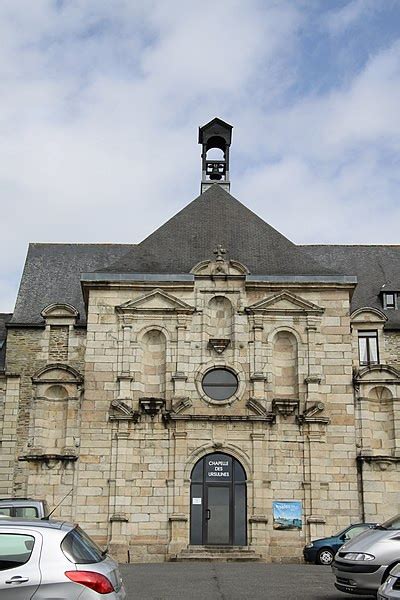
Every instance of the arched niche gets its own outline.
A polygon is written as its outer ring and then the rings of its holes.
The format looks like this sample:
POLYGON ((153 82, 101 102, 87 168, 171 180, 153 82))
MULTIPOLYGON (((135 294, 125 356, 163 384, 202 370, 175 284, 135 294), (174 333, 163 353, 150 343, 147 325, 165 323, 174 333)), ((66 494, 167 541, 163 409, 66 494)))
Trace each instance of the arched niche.
POLYGON ((218 295, 210 299, 207 309, 208 315, 208 332, 210 338, 219 339, 225 339, 229 340, 232 338, 233 330, 233 309, 231 301, 226 296, 218 295))
POLYGON ((83 380, 79 372, 67 365, 55 363, 48 365, 36 373, 32 379, 33 387, 33 393, 30 414, 30 421, 28 446, 34 451, 39 451, 44 454, 62 454, 68 448, 76 447, 79 436, 79 411, 83 380))
POLYGON ((280 330, 274 336, 272 342, 272 360, 273 392, 275 398, 284 398, 293 399, 298 397, 298 345, 296 337, 291 331, 285 330, 280 330))
POLYGON ((369 411, 371 436, 370 445, 374 453, 384 455, 390 455, 395 447, 395 432, 394 421, 393 396, 389 388, 383 385, 376 385, 370 389, 368 396, 368 407, 369 411))
POLYGON ((166 338, 163 332, 158 329, 148 329, 141 338, 142 358, 142 377, 143 391, 145 396, 154 397, 159 397, 165 395, 166 381, 166 338))

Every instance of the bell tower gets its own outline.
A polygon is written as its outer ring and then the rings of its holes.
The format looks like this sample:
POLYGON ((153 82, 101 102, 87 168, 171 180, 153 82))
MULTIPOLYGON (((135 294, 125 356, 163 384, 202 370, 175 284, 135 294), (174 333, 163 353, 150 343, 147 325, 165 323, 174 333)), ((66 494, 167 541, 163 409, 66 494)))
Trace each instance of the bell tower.
POLYGON ((202 146, 202 170, 201 193, 205 192, 212 184, 217 183, 223 187, 226 191, 230 192, 229 169, 229 150, 231 143, 233 127, 219 118, 214 118, 210 122, 199 128, 199 142, 202 146))

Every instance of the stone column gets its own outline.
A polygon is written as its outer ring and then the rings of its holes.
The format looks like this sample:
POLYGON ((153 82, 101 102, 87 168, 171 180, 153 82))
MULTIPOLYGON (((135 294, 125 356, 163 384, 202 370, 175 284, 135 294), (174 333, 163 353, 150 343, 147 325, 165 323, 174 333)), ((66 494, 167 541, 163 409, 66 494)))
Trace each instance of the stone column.
POLYGON ((400 386, 396 385, 394 388, 395 395, 392 400, 393 404, 393 416, 394 438, 394 446, 393 451, 395 457, 400 458, 400 396, 399 398, 400 392, 400 386))
POLYGON ((316 353, 316 340, 317 326, 313 319, 308 319, 306 328, 307 334, 308 361, 307 374, 305 381, 307 387, 306 408, 314 403, 318 402, 320 398, 319 387, 321 380, 320 368, 317 364, 316 353))
POLYGON ((189 539, 188 529, 189 521, 189 505, 190 499, 188 495, 188 490, 190 487, 190 483, 184 480, 184 473, 187 457, 187 433, 184 429, 185 423, 176 422, 176 429, 173 435, 174 439, 174 472, 173 477, 169 479, 168 484, 172 495, 170 506, 173 512, 169 514, 170 530, 170 541, 168 549, 168 553, 170 557, 175 556, 188 545, 189 539))
POLYGON ((121 373, 123 375, 130 375, 131 354, 130 350, 132 326, 130 325, 123 325, 122 330, 122 350, 121 373))
POLYGON ((265 375, 263 372, 263 344, 262 337, 264 328, 263 323, 261 318, 254 317, 252 318, 253 340, 253 350, 252 365, 254 370, 250 377, 253 385, 253 398, 265 400, 265 375))
POLYGON ((2 426, 2 437, 1 450, 2 458, 0 470, 0 487, 1 495, 8 497, 13 496, 15 492, 13 484, 13 480, 14 466, 16 458, 16 442, 17 438, 16 433, 20 391, 20 377, 16 375, 7 375, 5 394, 4 415, 4 420, 2 426))
POLYGON ((254 431, 250 435, 252 442, 253 466, 253 473, 248 475, 248 479, 252 479, 252 499, 248 488, 248 499, 251 499, 251 506, 248 502, 248 521, 249 525, 248 538, 248 543, 256 549, 266 559, 268 555, 269 539, 267 525, 268 521, 267 514, 267 497, 270 493, 270 481, 266 472, 265 473, 266 458, 265 435, 260 424, 254 424, 254 431))
POLYGON ((186 354, 185 349, 187 322, 187 317, 183 315, 178 315, 178 322, 176 326, 177 336, 176 363, 176 370, 172 377, 174 385, 174 397, 184 397, 186 393, 185 385, 187 378, 185 374, 186 354))
POLYGON ((119 496, 118 489, 118 483, 124 479, 127 456, 129 433, 126 429, 127 423, 113 425, 111 446, 109 492, 108 506, 109 534, 109 545, 113 555, 121 562, 129 562, 129 552, 128 517, 125 511, 126 507, 118 503, 119 496))

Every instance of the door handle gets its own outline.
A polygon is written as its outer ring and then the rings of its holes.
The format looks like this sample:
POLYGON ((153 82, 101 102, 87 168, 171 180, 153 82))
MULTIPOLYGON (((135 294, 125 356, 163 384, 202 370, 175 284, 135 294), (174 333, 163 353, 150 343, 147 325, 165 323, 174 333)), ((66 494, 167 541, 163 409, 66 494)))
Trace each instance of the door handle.
POLYGON ((10 579, 5 581, 6 584, 18 584, 25 583, 29 581, 29 578, 24 577, 20 576, 15 576, 10 579))
POLYGON ((211 511, 210 509, 206 509, 206 520, 210 520, 211 518, 211 511))

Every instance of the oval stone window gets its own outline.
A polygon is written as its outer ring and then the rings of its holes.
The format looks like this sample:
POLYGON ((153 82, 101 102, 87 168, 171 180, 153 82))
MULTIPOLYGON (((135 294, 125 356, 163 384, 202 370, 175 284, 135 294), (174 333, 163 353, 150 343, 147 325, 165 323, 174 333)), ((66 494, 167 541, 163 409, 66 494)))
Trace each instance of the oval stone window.
POLYGON ((227 400, 235 394, 238 388, 238 380, 235 374, 230 370, 223 368, 216 368, 209 371, 204 375, 202 382, 202 387, 205 394, 210 398, 217 401, 227 400))

